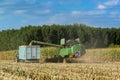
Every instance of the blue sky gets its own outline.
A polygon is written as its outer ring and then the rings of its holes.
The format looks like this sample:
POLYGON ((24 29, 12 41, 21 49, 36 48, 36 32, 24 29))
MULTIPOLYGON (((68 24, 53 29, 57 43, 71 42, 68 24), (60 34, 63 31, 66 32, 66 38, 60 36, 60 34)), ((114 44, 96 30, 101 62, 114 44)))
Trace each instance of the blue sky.
POLYGON ((56 24, 66 24, 81 23, 96 27, 114 27, 119 28, 120 26, 120 0, 0 0, 0 30, 13 29, 11 28, 18 29, 21 27, 23 27, 29 25, 38 25, 49 24, 47 25, 56 24))

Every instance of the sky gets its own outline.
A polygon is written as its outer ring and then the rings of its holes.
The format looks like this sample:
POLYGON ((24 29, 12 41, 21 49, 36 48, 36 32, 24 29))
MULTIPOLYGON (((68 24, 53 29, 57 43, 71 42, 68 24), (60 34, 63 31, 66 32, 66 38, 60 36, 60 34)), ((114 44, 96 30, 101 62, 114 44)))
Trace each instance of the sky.
POLYGON ((118 28, 120 27, 120 0, 0 0, 0 30, 14 29, 18 29, 25 26, 30 25, 42 25, 47 24, 45 25, 58 24, 72 24, 76 23, 81 24, 85 24, 91 26, 98 27, 109 28, 113 27, 118 28))

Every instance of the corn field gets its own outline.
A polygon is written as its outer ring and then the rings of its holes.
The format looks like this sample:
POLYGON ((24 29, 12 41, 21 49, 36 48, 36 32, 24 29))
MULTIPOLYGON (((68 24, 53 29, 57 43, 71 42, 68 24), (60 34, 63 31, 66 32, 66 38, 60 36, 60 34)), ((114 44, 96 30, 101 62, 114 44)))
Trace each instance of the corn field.
POLYGON ((85 57, 83 58, 88 60, 86 61, 90 61, 95 62, 93 61, 97 62, 95 61, 102 62, 114 62, 118 61, 116 62, 120 61, 120 48, 103 48, 99 49, 88 49, 87 48, 86 53, 83 57, 85 57))
MULTIPOLYGON (((79 63, 18 63, 14 62, 14 58, 16 54, 16 51, 6 51, 0 52, 0 80, 120 80, 120 48, 106 48, 102 49, 88 49, 86 50, 86 54, 79 58, 84 60, 84 64, 83 62, 79 63)), ((41 56, 43 57, 47 56, 52 57, 52 54, 58 54, 58 49, 56 48, 51 48, 47 47, 49 48, 42 48, 41 51, 41 56)))
POLYGON ((120 80, 120 64, 119 62, 113 63, 74 63, 70 64, 66 63, 67 64, 61 63, 18 63, 7 61, 0 61, 0 80, 120 80))
MULTIPOLYGON (((115 61, 120 61, 120 48, 104 48, 100 49, 88 49, 87 48, 86 53, 82 58, 88 61, 93 61, 91 62, 95 61, 99 61, 100 63, 100 61, 105 62, 113 61, 117 62, 115 61)), ((54 47, 44 47, 46 48, 41 48, 41 60, 43 58, 50 57, 54 57, 54 55, 59 55, 59 49, 54 47)), ((0 54, 0 60, 14 60, 17 53, 17 50, 12 50, 14 51, 1 51, 0 54)))

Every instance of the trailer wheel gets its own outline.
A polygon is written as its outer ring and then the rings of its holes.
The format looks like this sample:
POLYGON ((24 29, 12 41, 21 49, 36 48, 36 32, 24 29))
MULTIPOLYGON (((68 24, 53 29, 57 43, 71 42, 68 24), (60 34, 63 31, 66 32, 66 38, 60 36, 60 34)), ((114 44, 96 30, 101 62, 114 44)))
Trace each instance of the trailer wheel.
POLYGON ((63 60, 63 63, 66 63, 67 62, 65 57, 63 60))
POLYGON ((14 61, 17 62, 19 62, 19 57, 18 53, 15 57, 14 61))
POLYGON ((19 62, 19 60, 17 56, 14 61, 17 62, 19 62))

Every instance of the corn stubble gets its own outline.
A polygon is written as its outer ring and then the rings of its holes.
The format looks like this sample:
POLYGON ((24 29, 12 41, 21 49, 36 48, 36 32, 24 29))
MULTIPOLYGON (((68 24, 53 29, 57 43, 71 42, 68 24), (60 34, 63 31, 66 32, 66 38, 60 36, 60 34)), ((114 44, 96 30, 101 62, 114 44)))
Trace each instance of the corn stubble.
POLYGON ((119 80, 120 78, 120 64, 119 62, 111 63, 70 63, 72 64, 65 63, 67 64, 59 63, 41 63, 43 64, 39 63, 22 63, 6 62, 0 62, 0 80, 119 80))

